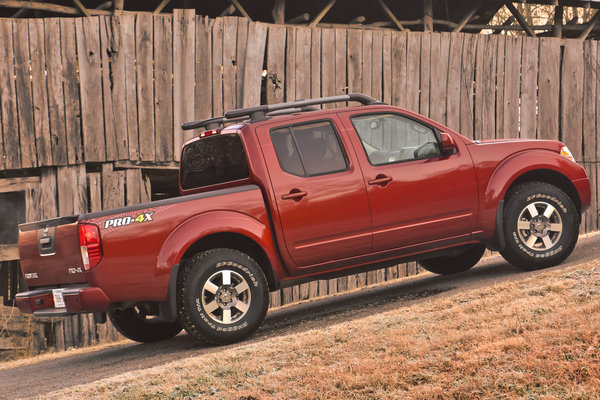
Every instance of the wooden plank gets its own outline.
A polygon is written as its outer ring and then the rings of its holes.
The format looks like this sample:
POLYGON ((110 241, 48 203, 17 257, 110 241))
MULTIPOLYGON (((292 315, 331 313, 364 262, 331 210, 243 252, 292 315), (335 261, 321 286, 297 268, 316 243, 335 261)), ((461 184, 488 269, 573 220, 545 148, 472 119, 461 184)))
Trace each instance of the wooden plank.
MULTIPOLYGON (((331 55, 336 55, 335 48, 335 31, 331 29, 321 29, 321 91, 322 96, 332 96, 336 94, 335 67, 336 58, 331 55)), ((322 108, 329 109, 334 108, 335 104, 325 104, 322 108)))
POLYGON ((382 87, 382 91, 383 101, 387 104, 392 104, 392 62, 393 64, 392 55, 392 33, 388 31, 383 33, 382 54, 382 66, 383 72, 382 87))
MULTIPOLYGON (((409 32, 407 35, 407 46, 406 89, 406 108, 415 112, 419 112, 420 100, 420 56, 421 38, 424 34, 413 32, 409 32)), ((443 64, 443 59, 440 59, 437 64, 443 64)), ((444 93, 446 88, 444 87, 444 93)))
POLYGON ((431 76, 431 39, 432 35, 429 33, 423 33, 421 36, 421 42, 419 51, 420 57, 420 66, 419 89, 420 93, 419 102, 419 113, 427 117, 430 115, 430 92, 431 82, 430 84, 431 76))
POLYGON ((308 299, 310 295, 310 288, 309 283, 304 283, 300 285, 299 284, 300 296, 298 300, 302 301, 308 299))
MULTIPOLYGON (((267 52, 267 71, 268 71, 266 92, 267 104, 272 104, 284 102, 285 76, 285 67, 286 27, 280 26, 270 25, 268 29, 267 52)), ((331 57, 331 62, 334 62, 331 57)))
POLYGON ((22 191, 26 190, 27 185, 32 184, 40 184, 40 178, 36 176, 31 177, 24 177, 6 178, 0 179, 0 193, 22 191))
POLYGON ((537 105, 538 69, 539 56, 538 56, 539 40, 528 37, 524 37, 522 47, 521 80, 520 122, 520 137, 527 138, 536 138, 537 105))
MULTIPOLYGON (((309 98, 316 98, 321 97, 321 29, 315 28, 311 30, 310 59, 310 93, 309 98)), ((311 285, 311 294, 314 287, 311 285)), ((318 281, 317 284, 316 282, 318 289, 318 281)))
POLYGON ((242 61, 236 59, 236 48, 237 26, 237 17, 223 17, 223 59, 222 63, 223 67, 223 95, 224 111, 235 109, 237 101, 236 82, 236 75, 237 63, 242 61))
MULTIPOLYGON (((212 53, 211 49, 212 33, 212 24, 207 18, 197 17, 196 22, 196 47, 195 58, 196 62, 195 67, 196 80, 195 91, 195 118, 200 119, 207 118, 212 116, 212 53)), ((179 153, 181 149, 174 148, 175 153, 179 153)))
POLYGON ((392 69, 391 73, 392 83, 392 104, 401 107, 405 107, 406 103, 406 40, 407 36, 406 33, 394 32, 392 34, 392 69))
POLYGON ((154 90, 155 96, 154 107, 155 129, 155 161, 161 161, 172 160, 174 155, 173 98, 173 86, 172 82, 173 68, 173 54, 172 50, 173 40, 173 34, 171 16, 167 15, 154 15, 154 90))
POLYGON ((102 172, 102 209, 110 209, 124 206, 124 187, 125 175, 124 171, 113 171, 112 164, 106 163, 101 166, 102 172))
POLYGON ((78 164, 83 162, 83 144, 81 134, 81 121, 80 90, 78 76, 77 45, 76 34, 76 25, 74 19, 70 19, 60 18, 60 31, 61 39, 60 44, 62 64, 62 78, 64 94, 65 129, 66 133, 67 151, 67 160, 68 164, 78 164))
POLYGON ((450 36, 449 58, 448 73, 447 98, 446 108, 447 112, 446 125, 453 130, 460 131, 460 92, 461 62, 464 34, 457 33, 450 36))
POLYGON ((243 91, 244 87, 243 82, 248 41, 248 26, 249 20, 244 18, 238 18, 237 25, 236 52, 236 107, 240 109, 243 105, 243 91))
POLYGON ((282 299, 281 304, 284 305, 289 304, 293 302, 293 291, 292 287, 286 287, 281 290, 282 294, 282 299))
MULTIPOLYGON (((15 260, 19 260, 19 254, 18 245, 14 244, 0 244, 0 262, 15 260)), ((0 294, 2 293, 0 290, 0 294)))
POLYGON ((596 103, 598 102, 597 83, 600 78, 598 68, 598 46, 596 42, 590 41, 586 41, 583 48, 584 60, 583 102, 583 147, 582 160, 588 162, 598 162, 597 144, 598 140, 596 135, 597 127, 597 120, 596 109, 596 103))
POLYGON ((372 80, 373 56, 372 52, 373 42, 373 31, 367 30, 363 31, 362 46, 362 56, 361 60, 362 76, 362 87, 361 92, 367 95, 372 96, 372 80))
POLYGON ((562 68, 561 97, 561 130, 562 136, 560 139, 568 146, 572 153, 575 160, 582 161, 583 133, 583 106, 582 102, 584 93, 583 87, 584 67, 583 42, 579 40, 564 40, 564 47, 562 68))
POLYGON ((2 305, 8 305, 9 299, 8 285, 9 279, 8 275, 9 271, 9 262, 0 262, 0 295, 3 299, 2 305))
POLYGON ((559 140, 559 111, 560 89, 561 40, 557 38, 540 38, 539 57, 538 114, 538 129, 537 137, 541 139, 559 140))
POLYGON ((505 59, 504 102, 504 110, 503 115, 504 127, 503 138, 514 138, 519 137, 519 103, 521 58, 522 48, 522 37, 506 37, 505 59))
POLYGON ((337 287, 338 283, 338 279, 336 278, 326 281, 328 282, 328 294, 331 295, 335 295, 338 291, 337 287))
MULTIPOLYGON (((175 160, 179 160, 180 154, 180 150, 184 142, 189 136, 185 135, 181 129, 181 124, 190 121, 194 120, 195 100, 194 95, 195 95, 193 82, 195 74, 194 68, 195 66, 195 9, 190 9, 182 10, 176 9, 173 13, 173 102, 173 150, 175 150, 175 160)), ((189 135, 194 134, 191 131, 189 135)))
POLYGON ((267 33, 267 25, 259 22, 250 22, 248 28, 248 44, 244 66, 243 91, 243 101, 242 106, 246 107, 261 105, 261 97, 262 75, 267 33))
POLYGON ((135 31, 136 55, 137 89, 137 100, 138 116, 139 158, 144 161, 153 161, 155 157, 154 101, 153 80, 153 33, 152 14, 148 13, 139 13, 136 17, 135 31))
MULTIPOLYGON (((348 89, 348 93, 360 93, 362 89, 363 79, 363 73, 362 66, 363 56, 362 52, 363 48, 362 42, 363 38, 363 34, 362 30, 356 30, 350 29, 347 34, 347 65, 348 77, 347 75, 348 89)), ((351 280, 355 280, 355 276, 352 276, 351 280)))
POLYGON ((60 21, 58 18, 49 18, 44 20, 44 51, 46 62, 47 95, 48 105, 49 132, 50 138, 52 165, 65 165, 68 163, 67 152, 67 140, 65 124, 65 108, 63 82, 62 61, 60 49, 61 44, 60 21), (55 47, 59 47, 58 52, 55 47))
POLYGON ((41 219, 41 211, 39 205, 41 201, 41 193, 40 184, 27 184, 25 192, 26 216, 26 222, 30 222, 37 221, 41 219))
POLYGON ((474 128, 474 73, 476 50, 476 35, 466 35, 464 38, 462 54, 461 79, 460 84, 460 132, 468 138, 473 138, 474 128))
POLYGON ((433 33, 431 37, 431 54, 435 55, 437 61, 431 64, 431 77, 430 100, 430 115, 432 119, 443 124, 446 124, 446 110, 448 91, 447 86, 450 44, 450 34, 446 33, 438 34, 433 33))
POLYGON ((101 177, 101 173, 87 173, 87 182, 89 190, 90 201, 89 202, 89 211, 94 212, 102 210, 102 194, 101 177))
POLYGON ((98 17, 76 19, 77 50, 79 64, 79 70, 81 93, 81 115, 83 135, 83 143, 86 161, 91 162, 105 161, 106 157, 106 149, 103 120, 103 101, 102 88, 99 20, 98 17))
POLYGON ((3 143, 0 147, 0 169, 13 169, 20 168, 19 130, 17 112, 16 92, 14 74, 14 69, 12 23, 12 19, 0 19, 0 59, 4 60, 0 65, 0 113, 1 117, 0 122, 0 139, 3 143))
POLYGON ((57 167, 57 180, 58 210, 59 216, 66 216, 83 213, 87 212, 88 208, 87 199, 87 186, 85 165, 81 165, 57 167))
POLYGON ((281 306, 281 290, 277 290, 275 291, 270 293, 270 302, 269 307, 270 309, 281 306))
POLYGON ((143 183, 141 169, 129 169, 125 170, 126 197, 126 205, 130 205, 139 204, 141 201, 141 195, 143 183))
POLYGON ((152 200, 151 196, 152 192, 151 187, 151 182, 149 176, 145 176, 147 177, 143 177, 143 185, 141 189, 140 198, 140 202, 142 203, 146 203, 151 201, 152 200))
POLYGON ((367 286, 367 274, 368 273, 364 272, 356 275, 357 283, 357 288, 362 288, 366 286, 367 286))
POLYGON ((41 170, 40 197, 40 202, 34 205, 34 207, 40 207, 40 218, 43 219, 53 218, 58 216, 57 189, 56 170, 53 168, 43 168, 41 170))
POLYGON ((372 46, 371 52, 372 56, 371 63, 371 96, 381 101, 383 100, 383 88, 382 84, 383 72, 383 33, 380 31, 373 31, 372 46))
POLYGON ((348 93, 347 72, 347 30, 343 29, 336 29, 335 32, 335 91, 334 95, 339 95, 348 93))
POLYGON ((223 105, 223 77, 222 73, 223 51, 223 18, 217 18, 214 23, 212 30, 212 107, 213 105, 212 115, 216 116, 220 116, 224 114, 223 105))
POLYGON ((327 296, 328 292, 328 288, 329 282, 328 280, 319 280, 318 283, 318 297, 322 297, 327 296))
POLYGON ((476 139, 493 138, 495 131, 495 95, 496 89, 495 85, 497 41, 493 35, 482 35, 477 37, 477 45, 476 68, 477 68, 476 81, 475 114, 475 129, 474 136, 476 139))
POLYGON ((122 18, 101 17, 100 22, 102 73, 104 108, 104 123, 106 143, 106 158, 111 161, 129 158, 129 150, 127 134, 127 112, 126 97, 125 53, 122 48, 122 18))
POLYGON ((30 77, 29 40, 28 24, 27 20, 14 19, 13 22, 13 44, 14 53, 16 84, 17 106, 19 126, 19 136, 21 163, 21 168, 29 168, 37 166, 37 155, 35 145, 35 131, 32 92, 30 77))
POLYGON ((495 137, 501 138, 504 137, 504 114, 505 102, 504 98, 505 90, 504 91, 505 83, 505 68, 506 64, 505 60, 506 44, 506 35, 500 35, 497 44, 497 51, 496 55, 497 59, 496 66, 496 128, 495 137))
POLYGON ((285 101, 289 101, 296 100, 296 90, 295 86, 296 82, 296 33, 298 28, 288 26, 286 32, 286 56, 285 63, 286 61, 285 76, 285 101))
POLYGON ((124 79, 119 79, 125 82, 126 133, 129 160, 139 160, 139 154, 138 117, 137 92, 137 78, 135 48, 135 15, 131 14, 125 14, 117 17, 121 28, 121 49, 123 62, 122 71, 118 69, 117 79, 124 73, 124 79))

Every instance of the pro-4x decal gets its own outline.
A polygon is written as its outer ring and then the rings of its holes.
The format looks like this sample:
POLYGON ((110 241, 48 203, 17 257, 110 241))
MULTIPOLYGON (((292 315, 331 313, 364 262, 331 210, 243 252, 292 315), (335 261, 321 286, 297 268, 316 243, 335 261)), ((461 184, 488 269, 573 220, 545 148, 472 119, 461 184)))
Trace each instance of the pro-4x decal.
POLYGON ((107 229, 111 227, 120 227, 129 225, 133 223, 142 223, 146 222, 153 221, 152 215, 153 217, 154 212, 150 212, 146 213, 141 213, 136 216, 128 216, 109 219, 104 222, 104 229, 107 229))

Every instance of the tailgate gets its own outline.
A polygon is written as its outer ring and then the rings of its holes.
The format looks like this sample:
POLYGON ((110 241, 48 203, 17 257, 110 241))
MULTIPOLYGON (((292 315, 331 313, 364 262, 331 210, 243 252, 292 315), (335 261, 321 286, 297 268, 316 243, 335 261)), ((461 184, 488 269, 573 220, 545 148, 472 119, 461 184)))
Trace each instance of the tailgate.
POLYGON ((19 233, 18 242, 21 268, 29 288, 44 286, 60 285, 86 282, 79 243, 78 216, 71 216, 24 224, 19 225, 19 233))

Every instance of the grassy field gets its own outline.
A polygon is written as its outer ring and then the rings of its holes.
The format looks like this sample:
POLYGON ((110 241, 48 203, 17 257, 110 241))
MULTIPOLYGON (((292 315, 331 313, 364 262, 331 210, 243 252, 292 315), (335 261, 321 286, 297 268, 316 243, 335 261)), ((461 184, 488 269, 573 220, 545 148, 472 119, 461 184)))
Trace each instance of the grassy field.
POLYGON ((600 399, 600 267, 594 262, 563 269, 545 272, 528 278, 483 289, 425 300, 387 312, 293 335, 277 337, 232 348, 224 348, 222 352, 190 358, 151 369, 132 371, 126 374, 57 392, 43 398, 188 399, 218 398, 227 399, 375 399, 400 398, 433 399, 525 398, 538 399, 600 399))

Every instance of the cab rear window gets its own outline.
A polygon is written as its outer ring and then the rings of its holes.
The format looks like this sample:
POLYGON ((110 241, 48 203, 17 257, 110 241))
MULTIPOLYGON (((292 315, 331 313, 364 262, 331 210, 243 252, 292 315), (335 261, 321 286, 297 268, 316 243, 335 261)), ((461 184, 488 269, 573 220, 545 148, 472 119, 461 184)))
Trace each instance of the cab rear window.
POLYGON ((249 170, 243 145, 241 139, 237 133, 209 136, 188 144, 183 149, 180 167, 180 185, 183 190, 187 190, 245 179, 249 177, 249 170))

